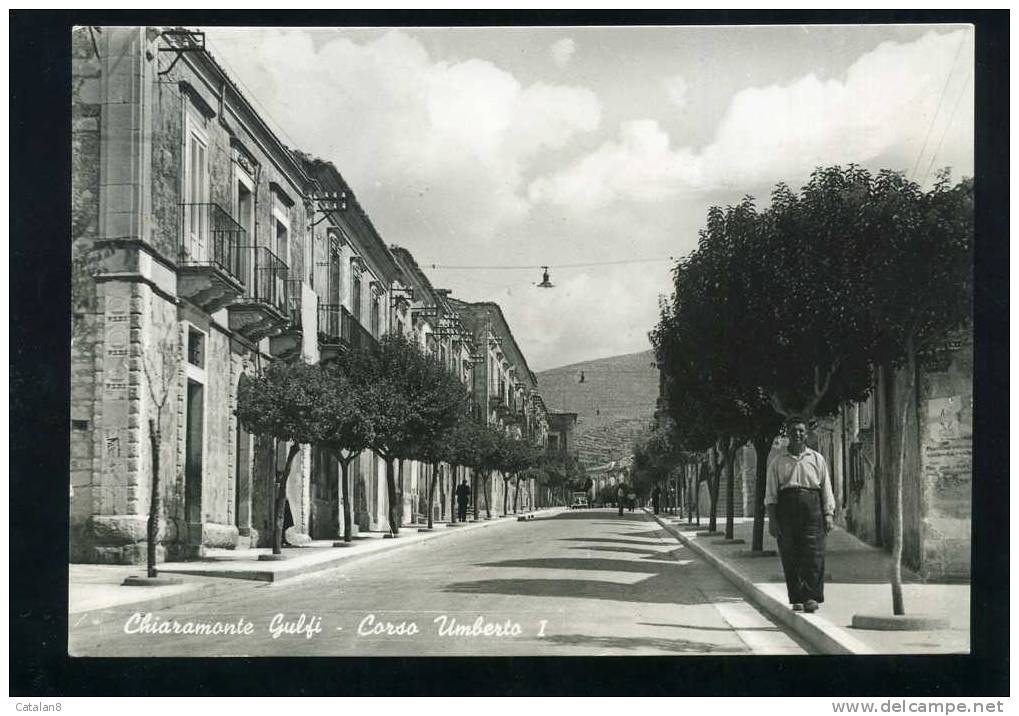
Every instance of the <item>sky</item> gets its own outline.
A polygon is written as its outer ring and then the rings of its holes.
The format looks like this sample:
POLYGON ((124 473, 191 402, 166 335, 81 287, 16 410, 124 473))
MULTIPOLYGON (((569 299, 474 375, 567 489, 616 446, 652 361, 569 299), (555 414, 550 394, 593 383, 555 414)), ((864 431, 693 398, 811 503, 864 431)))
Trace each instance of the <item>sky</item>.
POLYGON ((207 28, 207 46, 286 143, 335 162, 386 242, 410 249, 435 286, 451 289, 457 299, 498 302, 533 371, 647 349, 661 294, 671 293, 671 261, 692 251, 710 206, 732 204, 749 194, 763 207, 777 182, 799 187, 815 166, 850 163, 899 171, 929 187, 938 169, 949 166, 957 179, 973 172, 973 29, 965 25, 879 26, 391 28, 207 28), (538 288, 546 264, 554 289, 538 288))

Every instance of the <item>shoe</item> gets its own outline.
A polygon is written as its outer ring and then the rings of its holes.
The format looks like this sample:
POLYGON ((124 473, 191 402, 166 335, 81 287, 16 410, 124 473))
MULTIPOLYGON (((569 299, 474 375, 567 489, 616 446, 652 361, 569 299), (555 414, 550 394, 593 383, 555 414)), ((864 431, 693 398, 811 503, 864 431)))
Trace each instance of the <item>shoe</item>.
POLYGON ((818 611, 819 605, 817 601, 811 599, 806 601, 803 606, 803 610, 807 613, 812 613, 818 611))
POLYGON ((804 610, 804 605, 801 603, 794 603, 790 606, 794 612, 800 612, 804 610))

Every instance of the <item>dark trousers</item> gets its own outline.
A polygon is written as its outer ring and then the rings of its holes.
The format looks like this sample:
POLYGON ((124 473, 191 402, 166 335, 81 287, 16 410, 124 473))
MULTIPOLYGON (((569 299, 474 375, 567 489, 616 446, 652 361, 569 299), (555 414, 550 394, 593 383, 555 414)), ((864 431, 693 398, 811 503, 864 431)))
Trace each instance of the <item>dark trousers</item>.
POLYGON ((458 521, 463 522, 467 521, 468 503, 464 502, 459 502, 457 506, 458 521))
POLYGON ((623 515, 624 504, 622 499, 620 499, 618 505, 618 511, 619 517, 623 515))
POLYGON ((781 536, 778 543, 790 603, 803 603, 811 599, 819 603, 823 602, 825 537, 824 522, 820 490, 789 488, 779 492, 776 513, 781 536))

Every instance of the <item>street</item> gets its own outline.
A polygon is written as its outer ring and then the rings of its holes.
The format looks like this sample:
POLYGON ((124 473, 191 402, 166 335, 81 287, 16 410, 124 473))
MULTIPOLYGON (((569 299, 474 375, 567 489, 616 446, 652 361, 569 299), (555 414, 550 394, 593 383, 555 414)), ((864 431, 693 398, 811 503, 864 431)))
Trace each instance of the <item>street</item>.
POLYGON ((639 511, 618 516, 614 510, 567 511, 528 522, 511 521, 369 556, 331 570, 272 585, 236 580, 236 590, 153 612, 124 609, 98 624, 70 624, 69 652, 77 656, 335 656, 800 654, 806 648, 745 601, 733 586, 639 511))

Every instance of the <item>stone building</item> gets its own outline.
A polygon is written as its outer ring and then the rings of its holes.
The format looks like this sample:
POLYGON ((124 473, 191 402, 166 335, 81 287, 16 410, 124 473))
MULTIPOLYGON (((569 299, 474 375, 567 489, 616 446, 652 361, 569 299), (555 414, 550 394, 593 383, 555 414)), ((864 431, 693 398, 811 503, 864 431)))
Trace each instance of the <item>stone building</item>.
MULTIPOLYGON (((476 350, 471 333, 453 307, 448 290, 435 288, 407 249, 392 245, 390 249, 401 270, 409 319, 403 323, 403 332, 412 335, 426 353, 441 361, 451 373, 459 379, 464 386, 465 396, 469 395, 473 381, 474 359, 476 350)), ((412 524, 427 520, 427 512, 431 508, 433 521, 449 519, 455 485, 451 466, 442 462, 438 467, 434 504, 428 506, 428 490, 432 476, 432 467, 415 461, 406 461, 401 479, 403 498, 404 520, 412 524)), ((465 467, 463 476, 469 477, 471 471, 465 467)))
MULTIPOLYGON (((201 34, 145 28, 106 28, 93 39, 85 28, 73 32, 72 163, 74 334, 72 341, 71 559, 129 563, 143 560, 150 496, 152 433, 160 435, 160 469, 165 520, 159 553, 176 556, 199 556, 205 548, 264 543, 268 535, 271 476, 286 447, 247 435, 234 416, 238 381, 274 358, 272 337, 285 328, 310 283, 310 178, 299 160, 276 137, 215 60, 201 48, 201 34)), ((303 450, 288 492, 296 525, 290 539, 301 540, 309 524, 309 454, 303 450)), ((306 337, 295 349, 314 360, 317 346, 306 337)))
MULTIPOLYGON (((469 303, 450 298, 451 305, 471 334, 476 351, 472 387, 472 396, 475 418, 489 425, 497 426, 508 434, 520 439, 530 438, 535 445, 542 445, 548 439, 550 422, 543 402, 535 402, 537 395, 537 379, 528 366, 522 351, 519 347, 499 306, 492 302, 469 303)), ((491 505, 501 505, 505 486, 498 474, 491 479, 491 505)), ((535 493, 534 481, 530 480, 528 485, 519 491, 526 497, 528 510, 533 507, 532 497, 535 493)))
MULTIPOLYGON (((333 163, 298 152, 303 166, 313 183, 315 213, 310 222, 310 272, 299 315, 307 312, 310 320, 302 324, 294 321, 276 341, 296 344, 301 336, 316 346, 320 361, 331 361, 342 352, 376 344, 383 335, 404 325, 401 316, 406 313, 406 302, 398 299, 402 291, 401 270, 352 190, 333 163)), ((371 451, 365 451, 351 463, 349 470, 352 532, 389 529, 384 462, 371 451)), ((339 485, 339 464, 327 451, 312 448, 310 535, 316 539, 331 539, 343 532, 343 513, 339 485)))

